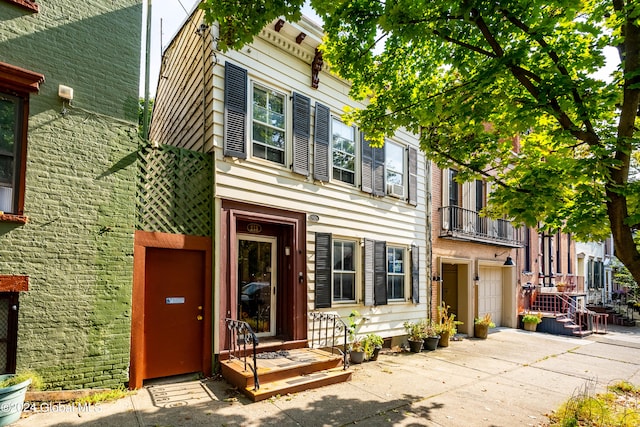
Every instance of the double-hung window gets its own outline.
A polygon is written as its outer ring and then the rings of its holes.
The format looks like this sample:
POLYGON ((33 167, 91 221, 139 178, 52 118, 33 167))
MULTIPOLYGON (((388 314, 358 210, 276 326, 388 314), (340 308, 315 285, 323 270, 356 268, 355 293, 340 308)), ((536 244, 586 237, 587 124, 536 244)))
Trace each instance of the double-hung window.
POLYGON ((347 125, 335 118, 332 118, 332 175, 333 179, 338 180, 353 185, 355 184, 356 145, 355 134, 355 127, 347 125))
POLYGON ((387 194, 396 197, 403 198, 405 197, 406 163, 405 148, 400 145, 390 141, 385 141, 385 176, 387 188, 387 194))
POLYGON ((333 240, 333 302, 356 302, 356 271, 355 267, 356 245, 356 241, 337 240, 333 240))
POLYGON ((22 115, 24 99, 0 92, 0 211, 8 213, 17 213, 18 209, 19 180, 20 176, 22 137, 22 125, 23 119, 22 115))
POLYGON ((406 270, 405 255, 405 249, 400 247, 387 246, 387 296, 388 300, 403 300, 405 296, 405 274, 406 270))
POLYGON ((260 158, 284 165, 286 154, 286 144, 285 95, 254 83, 252 90, 252 156, 260 158))
POLYGON ((419 248, 413 244, 410 249, 401 245, 389 246, 386 242, 367 239, 362 241, 340 238, 333 239, 332 233, 315 233, 315 308, 330 308, 333 304, 362 302, 365 306, 384 305, 391 301, 405 301, 410 288, 410 296, 413 303, 419 303, 419 248))
POLYGON ((44 75, 8 64, 0 62, 0 210, 3 214, 2 220, 21 222, 27 221, 23 216, 28 123, 29 111, 29 94, 38 92, 39 86, 44 80, 44 75))

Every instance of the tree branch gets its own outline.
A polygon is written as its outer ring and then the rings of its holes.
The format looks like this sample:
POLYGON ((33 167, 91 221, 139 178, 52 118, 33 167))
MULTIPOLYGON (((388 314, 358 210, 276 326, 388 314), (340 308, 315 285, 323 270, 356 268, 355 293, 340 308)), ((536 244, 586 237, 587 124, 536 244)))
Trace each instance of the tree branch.
MULTIPOLYGON (((491 175, 488 171, 474 167, 469 164, 464 162, 459 159, 455 158, 450 154, 439 149, 437 146, 429 145, 430 150, 435 152, 459 166, 467 169, 491 179, 495 183, 505 188, 509 188, 508 184, 498 178, 494 175, 491 175)), ((425 128, 421 126, 420 129, 421 135, 424 135, 424 130, 425 128)), ((528 191, 520 189, 516 189, 516 191, 527 193, 529 193, 528 191)), ((494 168, 488 169, 493 170, 494 168)))
POLYGON ((470 50, 474 52, 479 53, 486 56, 494 59, 497 58, 497 55, 489 51, 458 40, 446 35, 441 33, 440 30, 434 30, 433 33, 435 35, 442 38, 444 40, 470 50))
MULTIPOLYGON (((549 45, 542 36, 534 32, 532 32, 530 27, 507 11, 506 9, 501 9, 501 13, 514 25, 538 43, 542 48, 546 50, 548 55, 559 70, 561 74, 571 79, 568 71, 564 65, 562 64, 558 55, 549 45)), ((571 92, 575 103, 580 107, 579 109, 585 110, 584 102, 581 96, 577 90, 575 83, 572 87, 571 92)), ((587 116, 582 120, 588 133, 595 135, 595 143, 599 142, 599 140, 591 122, 587 116)))
MULTIPOLYGON (((592 145, 598 144, 599 140, 596 134, 583 131, 576 125, 560 106, 556 99, 552 99, 547 103, 556 114, 556 118, 559 122, 563 129, 567 130, 578 139, 583 140, 592 145)), ((514 64, 507 64, 507 68, 511 71, 514 76, 522 85, 536 100, 540 101, 540 92, 529 77, 533 73, 514 64)), ((499 58, 504 57, 504 51, 497 40, 496 40, 482 16, 477 15, 473 21, 494 51, 499 58)))

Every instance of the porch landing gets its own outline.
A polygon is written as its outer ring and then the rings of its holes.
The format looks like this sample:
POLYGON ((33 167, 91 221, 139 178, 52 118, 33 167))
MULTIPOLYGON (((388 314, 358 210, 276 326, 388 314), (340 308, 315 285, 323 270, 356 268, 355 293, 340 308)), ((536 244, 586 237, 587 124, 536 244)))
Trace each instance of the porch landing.
POLYGON ((321 349, 301 348, 281 350, 259 353, 256 359, 259 387, 255 387, 252 357, 242 358, 233 358, 221 361, 222 376, 233 385, 254 401, 260 401, 279 394, 293 393, 350 380, 352 372, 343 368, 343 356, 339 353, 332 353, 321 349))

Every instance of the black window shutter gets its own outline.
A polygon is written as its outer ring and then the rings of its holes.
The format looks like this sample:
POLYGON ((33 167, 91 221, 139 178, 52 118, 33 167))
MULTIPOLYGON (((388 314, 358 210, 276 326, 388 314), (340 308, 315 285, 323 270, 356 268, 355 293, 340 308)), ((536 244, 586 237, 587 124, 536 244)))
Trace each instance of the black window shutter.
POLYGON ((385 151, 384 147, 380 148, 373 148, 373 184, 374 182, 373 195, 381 197, 386 195, 385 182, 385 151))
POLYGON ((411 287, 412 299, 413 303, 419 303, 419 248, 415 245, 411 245, 411 287))
POLYGON ((386 254, 386 243, 383 241, 375 241, 374 246, 374 299, 375 305, 387 305, 387 277, 386 254))
POLYGON ((408 152, 408 193, 408 202, 410 205, 417 206, 417 181, 418 183, 417 176, 418 150, 413 147, 409 147, 408 152))
POLYGON ((309 176, 309 152, 310 130, 310 98, 294 92, 293 95, 293 165, 292 169, 294 173, 297 173, 305 176, 309 176))
POLYGON ((331 292, 332 242, 332 237, 331 233, 315 233, 315 308, 327 308, 331 307, 331 292))
POLYGON ((230 156, 247 159, 246 141, 247 99, 247 70, 226 61, 225 68, 225 90, 224 113, 224 129, 223 150, 224 156, 230 156))
POLYGON ((364 134, 361 134, 361 156, 362 160, 361 169, 361 188, 363 192, 369 193, 373 193, 373 160, 373 153, 374 149, 369 145, 369 141, 364 137, 364 134))
POLYGON ((374 304, 374 241, 369 239, 364 239, 364 269, 364 306, 373 306, 374 304))
POLYGON ((330 178, 330 122, 331 124, 330 109, 326 106, 316 102, 315 113, 314 136, 314 179, 321 181, 328 182, 330 178))

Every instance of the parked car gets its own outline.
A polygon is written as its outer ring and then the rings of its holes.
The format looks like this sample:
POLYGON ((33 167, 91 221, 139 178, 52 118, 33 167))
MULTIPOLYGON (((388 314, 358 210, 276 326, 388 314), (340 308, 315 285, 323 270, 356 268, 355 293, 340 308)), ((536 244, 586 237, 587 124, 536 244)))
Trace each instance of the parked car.
POLYGON ((271 299, 271 283, 267 282, 251 282, 242 286, 241 291, 241 296, 240 298, 242 309, 245 312, 250 316, 255 316, 258 311, 262 311, 270 305, 271 299))

